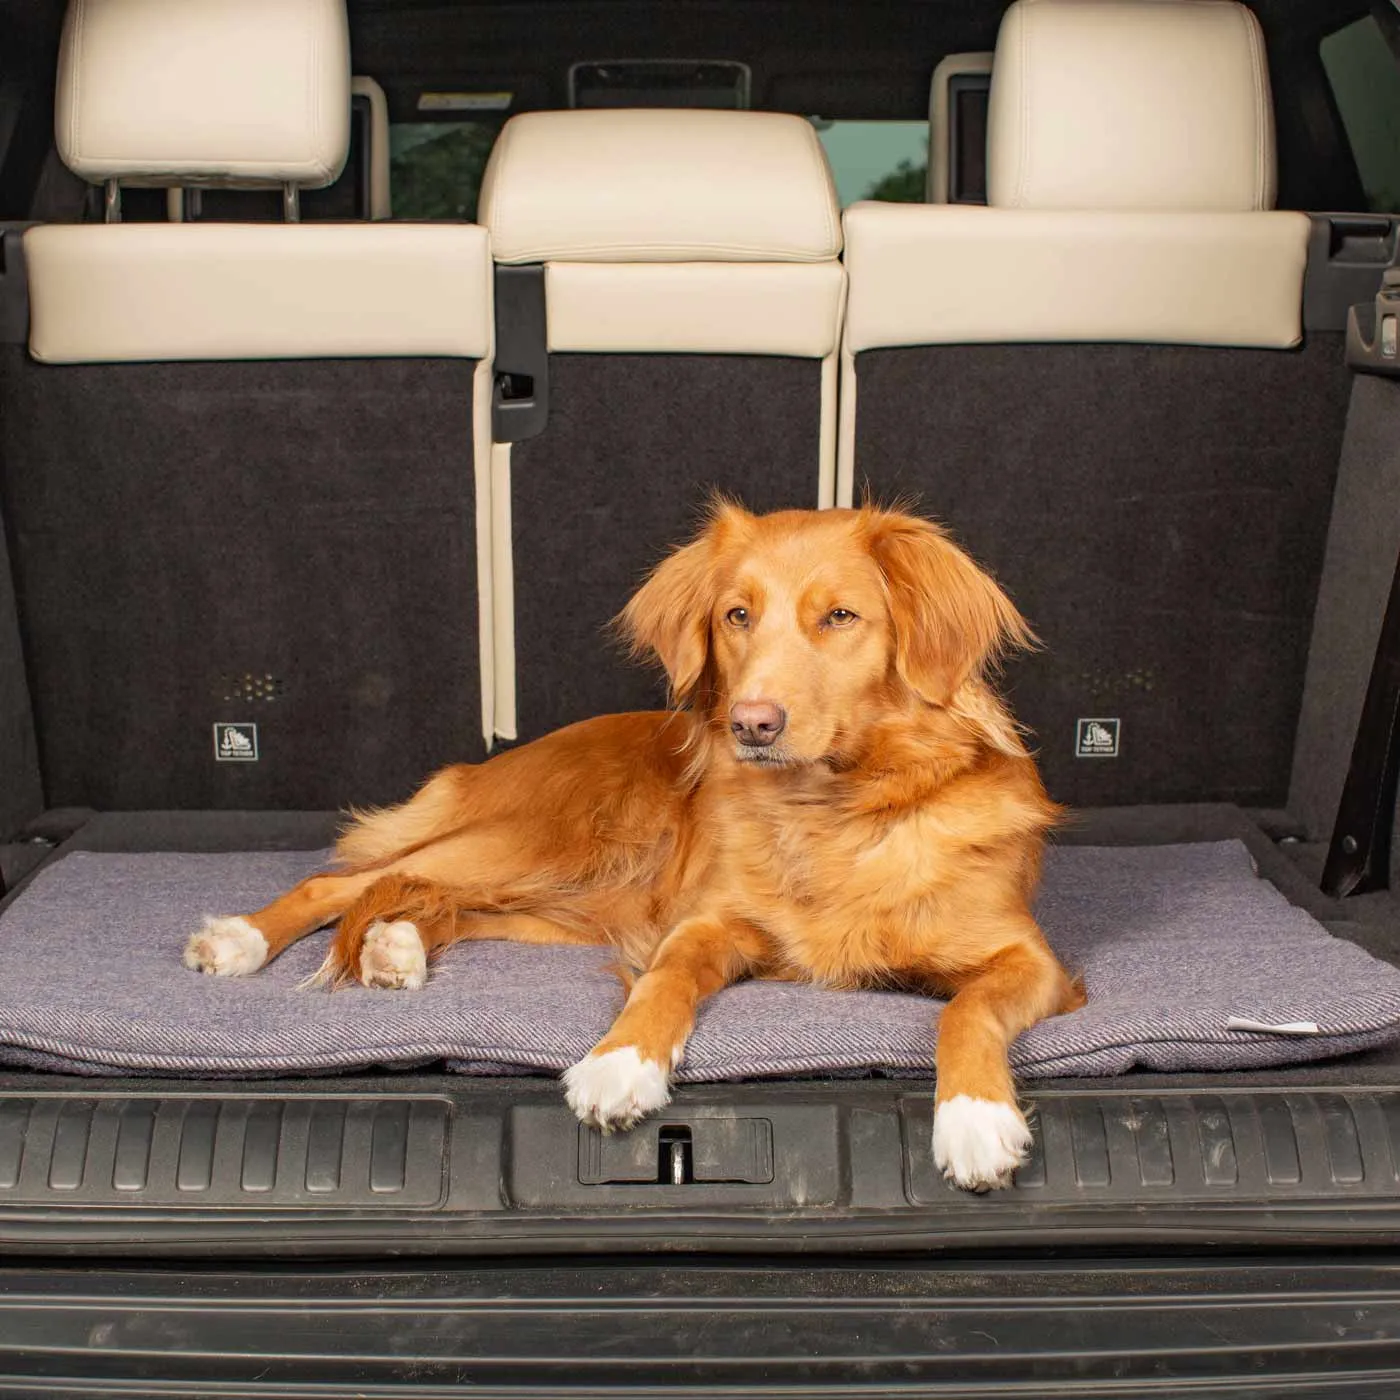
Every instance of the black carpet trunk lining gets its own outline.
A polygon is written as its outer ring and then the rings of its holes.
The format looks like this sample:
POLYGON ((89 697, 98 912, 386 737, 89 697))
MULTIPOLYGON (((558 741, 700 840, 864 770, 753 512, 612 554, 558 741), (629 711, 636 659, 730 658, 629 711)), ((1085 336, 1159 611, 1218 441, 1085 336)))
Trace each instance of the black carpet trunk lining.
POLYGON ((315 808, 401 799, 439 764, 482 756, 472 425, 472 361, 376 360, 43 366, 7 346, 0 353, 0 497, 8 524, 48 804, 103 808, 315 808))
POLYGON ((1338 336, 1318 334, 1298 351, 1123 345, 971 345, 871 351, 858 357, 857 479, 885 499, 906 496, 943 521, 1001 580, 1043 638, 1044 650, 1011 665, 1006 683, 1017 714, 1035 733, 1041 765, 1054 796, 1081 805, 1215 801, 1282 807, 1288 787, 1307 653, 1349 392, 1338 336))
POLYGON ((729 494, 756 511, 817 506, 821 367, 818 361, 785 358, 687 355, 557 354, 550 357, 550 418, 544 434, 512 446, 511 473, 518 735, 523 741, 594 714, 657 707, 665 702, 660 676, 627 662, 607 627, 651 566, 695 531, 714 492, 729 494))

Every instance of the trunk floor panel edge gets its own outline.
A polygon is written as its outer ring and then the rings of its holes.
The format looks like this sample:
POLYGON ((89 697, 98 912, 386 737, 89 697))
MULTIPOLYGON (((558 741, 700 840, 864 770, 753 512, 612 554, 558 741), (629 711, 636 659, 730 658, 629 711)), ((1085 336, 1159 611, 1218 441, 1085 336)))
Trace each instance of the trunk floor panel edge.
POLYGON ((1012 1189, 977 1197, 940 1180, 930 1159, 931 1083, 687 1087, 654 1123, 608 1139, 575 1123, 553 1086, 524 1080, 302 1085, 291 1091, 124 1084, 78 1093, 49 1079, 0 1084, 0 1249, 15 1255, 152 1258, 520 1257, 613 1254, 853 1255, 1123 1248, 1400 1248, 1400 1075, 1383 1087, 1281 1085, 1198 1089, 1032 1086, 1027 1093, 1037 1145, 1012 1189), (683 1181, 673 1184, 668 1146, 685 1142, 683 1181), (752 1152, 753 1125, 762 1124, 767 1155, 752 1152))

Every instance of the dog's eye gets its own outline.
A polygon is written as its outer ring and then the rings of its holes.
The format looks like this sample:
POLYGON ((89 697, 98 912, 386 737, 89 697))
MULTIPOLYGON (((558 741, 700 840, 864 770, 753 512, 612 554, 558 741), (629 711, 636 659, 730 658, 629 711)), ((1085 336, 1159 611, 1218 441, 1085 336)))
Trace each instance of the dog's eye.
POLYGON ((737 607, 729 610, 725 615, 725 619, 730 625, 740 628, 746 628, 749 620, 747 608, 737 607))
POLYGON ((828 613, 827 622, 831 625, 837 627, 843 627, 855 622, 857 615, 853 612, 844 608, 837 608, 828 613))

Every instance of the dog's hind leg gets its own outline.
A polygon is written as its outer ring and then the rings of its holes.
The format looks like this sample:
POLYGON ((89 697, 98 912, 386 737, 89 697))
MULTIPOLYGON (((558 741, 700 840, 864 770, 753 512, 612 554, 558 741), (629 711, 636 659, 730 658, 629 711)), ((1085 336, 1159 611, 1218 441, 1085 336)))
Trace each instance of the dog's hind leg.
POLYGON ((428 878, 407 874, 386 874, 375 880, 343 914, 318 980, 339 984, 356 978, 367 986, 413 990, 425 984, 429 962, 446 947, 463 940, 501 940, 554 944, 601 944, 607 941, 603 932, 572 927, 532 913, 487 911, 472 907, 468 893, 428 878))
POLYGON ((384 874, 373 881, 342 915, 316 980, 336 986, 357 978, 367 986, 415 990, 426 982, 429 941, 451 940, 463 916, 459 895, 434 882, 405 874, 384 874))
MULTIPOLYGON (((556 926, 546 916, 531 923, 525 916, 552 905, 568 904, 586 872, 567 865, 552 867, 525 824, 499 819, 482 823, 479 829, 453 831, 379 865, 313 876, 254 914, 209 920, 187 943, 184 962, 193 969, 218 975, 244 975, 255 972, 297 940, 330 923, 345 920, 321 975, 334 982, 362 976, 361 949, 371 925, 413 923, 416 933, 399 928, 391 935, 376 933, 375 942, 390 938, 396 950, 391 957, 375 959, 371 985, 421 986, 427 953, 458 938, 474 936, 557 942, 604 942, 604 937, 575 936, 566 917, 556 926), (514 922, 491 925, 493 932, 484 932, 492 915, 509 916, 514 922), (422 950, 414 955, 413 937, 418 937, 422 950), (465 921, 466 910, 482 918, 465 921)), ((426 805, 425 831, 433 825, 435 798, 426 805)))
POLYGON ((298 940, 339 917, 380 877, 376 872, 313 875, 259 911, 246 916, 206 917, 203 926, 190 937, 183 952, 186 967, 212 975, 235 976, 252 974, 298 940))

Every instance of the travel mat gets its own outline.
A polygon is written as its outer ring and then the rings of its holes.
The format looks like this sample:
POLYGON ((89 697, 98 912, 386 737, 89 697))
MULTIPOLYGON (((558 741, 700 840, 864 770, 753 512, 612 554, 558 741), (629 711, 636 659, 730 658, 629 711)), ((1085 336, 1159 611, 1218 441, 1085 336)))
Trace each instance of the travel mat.
MULTIPOLYGON (((280 1075, 443 1062, 465 1073, 558 1072, 579 1058, 604 1034, 623 1001, 608 949, 465 942, 445 952, 421 991, 301 989, 323 959, 329 933, 314 934, 252 977, 228 979, 193 974, 180 962, 183 943, 205 913, 248 913, 321 866, 325 856, 314 852, 116 854, 76 851, 46 867, 0 919, 0 1062, 99 1074, 138 1072, 209 1077, 280 1075)), ((1087 982, 1088 1006, 1032 1028, 1013 1045, 1012 1060, 1021 1072, 1040 1077, 1116 1074, 1140 1066, 1163 1071, 1244 1069, 1324 1058, 1400 1038, 1400 972, 1330 934, 1258 875, 1239 841, 1146 847, 1052 847, 1036 911, 1061 960, 1087 982)), ((749 982, 724 990, 702 1006, 678 1079, 688 1081, 863 1072, 928 1073, 932 1067, 940 1002, 895 992, 835 992, 786 983, 749 982)))

